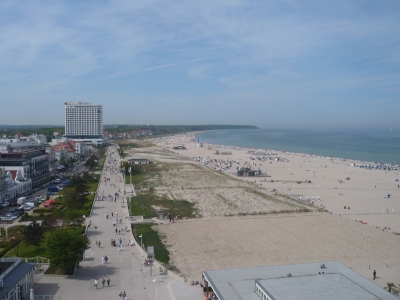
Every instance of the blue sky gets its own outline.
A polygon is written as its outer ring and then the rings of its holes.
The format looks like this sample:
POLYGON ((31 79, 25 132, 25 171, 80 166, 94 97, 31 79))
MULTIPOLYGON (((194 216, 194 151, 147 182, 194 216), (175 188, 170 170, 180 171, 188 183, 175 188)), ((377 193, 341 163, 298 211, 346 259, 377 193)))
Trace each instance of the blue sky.
POLYGON ((104 124, 247 124, 273 128, 318 127, 385 127, 400 128, 400 1, 281 1, 217 1, 213 0, 191 1, 100 1, 9 1, 1 0, 0 5, 0 124, 63 124, 65 101, 85 101, 104 105, 104 124))

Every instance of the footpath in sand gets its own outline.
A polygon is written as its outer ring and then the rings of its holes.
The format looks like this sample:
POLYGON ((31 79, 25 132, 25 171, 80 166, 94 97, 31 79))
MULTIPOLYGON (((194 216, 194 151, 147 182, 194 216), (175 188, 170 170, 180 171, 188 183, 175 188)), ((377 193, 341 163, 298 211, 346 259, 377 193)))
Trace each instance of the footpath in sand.
MULTIPOLYGON (((144 257, 137 246, 128 246, 128 241, 133 239, 132 231, 116 234, 112 223, 116 218, 115 213, 118 212, 118 218, 124 219, 116 228, 120 229, 132 227, 123 216, 128 211, 123 201, 124 197, 120 197, 116 202, 107 200, 94 202, 92 214, 86 221, 92 223, 86 232, 91 242, 91 248, 85 252, 85 259, 77 270, 75 276, 52 276, 44 275, 36 277, 34 291, 35 295, 46 295, 61 296, 57 299, 69 300, 96 299, 117 299, 120 292, 126 291, 127 299, 157 299, 164 300, 177 299, 203 299, 200 287, 193 287, 174 280, 167 275, 160 274, 158 269, 153 267, 153 276, 150 276, 150 268, 143 266, 144 257), (111 247, 111 239, 123 239, 123 250, 119 251, 117 247, 111 247), (102 279, 110 278, 110 286, 102 287, 102 279), (108 263, 103 265, 101 257, 105 255, 108 257, 108 263), (94 285, 94 278, 100 282, 97 290, 94 285), (95 241, 101 241, 101 247, 96 247, 95 241), (107 220, 105 216, 107 212, 109 216, 107 220), (111 212, 115 214, 111 218, 111 212)), ((109 195, 113 197, 116 192, 123 191, 121 175, 118 171, 119 159, 114 147, 110 147, 98 190, 98 196, 109 195), (107 177, 110 181, 104 181, 107 177)))
POLYGON ((159 168, 154 177, 149 176, 138 193, 148 192, 145 187, 152 186, 154 192, 161 196, 166 195, 169 199, 186 200, 195 204, 200 218, 184 219, 174 223, 161 224, 154 227, 160 234, 170 253, 171 263, 190 280, 200 280, 203 270, 238 268, 273 265, 331 261, 337 260, 372 280, 372 273, 375 268, 379 278, 373 281, 383 287, 389 282, 400 283, 400 236, 393 233, 400 232, 400 190, 397 186, 398 171, 370 170, 356 168, 350 164, 361 162, 295 153, 204 144, 198 148, 192 134, 152 140, 160 147, 149 145, 144 148, 133 148, 127 151, 130 158, 148 158, 159 168), (235 167, 246 166, 254 170, 259 169, 270 177, 258 177, 237 178, 235 167), (281 196, 287 194, 314 197, 313 205, 304 204, 281 196), (303 207, 308 207, 311 212, 299 213, 303 207), (174 150, 173 146, 183 146, 187 150, 174 150), (255 158, 261 154, 268 159, 261 161, 255 158), (389 192, 393 198, 384 198, 389 192), (281 213, 290 209, 290 214, 281 213))

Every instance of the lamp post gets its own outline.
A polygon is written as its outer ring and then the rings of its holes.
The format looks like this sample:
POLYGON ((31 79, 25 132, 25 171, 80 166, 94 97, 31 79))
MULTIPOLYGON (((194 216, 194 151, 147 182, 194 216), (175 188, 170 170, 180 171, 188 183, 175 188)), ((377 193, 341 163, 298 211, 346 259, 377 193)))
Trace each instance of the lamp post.
POLYGON ((132 176, 131 178, 132 172, 132 162, 130 162, 130 166, 129 170, 130 176, 130 180, 131 192, 132 190, 132 176))
POLYGON ((158 300, 158 276, 157 274, 156 279, 153 280, 153 282, 156 282, 156 300, 158 300))
POLYGON ((139 237, 141 238, 141 258, 143 255, 143 246, 142 233, 139 237))
POLYGON ((126 194, 125 187, 126 189, 125 185, 126 181, 125 176, 125 167, 124 169, 123 174, 123 179, 124 191, 124 195, 126 194))

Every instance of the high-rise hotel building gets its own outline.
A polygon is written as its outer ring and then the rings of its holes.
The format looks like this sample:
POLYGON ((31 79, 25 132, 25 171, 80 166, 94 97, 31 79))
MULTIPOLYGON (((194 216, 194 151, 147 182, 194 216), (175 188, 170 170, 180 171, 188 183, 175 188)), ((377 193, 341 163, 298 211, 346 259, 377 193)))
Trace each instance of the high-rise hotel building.
POLYGON ((102 138, 103 134, 103 112, 102 105, 97 105, 85 102, 65 102, 65 136, 72 138, 82 139, 89 138, 102 138))

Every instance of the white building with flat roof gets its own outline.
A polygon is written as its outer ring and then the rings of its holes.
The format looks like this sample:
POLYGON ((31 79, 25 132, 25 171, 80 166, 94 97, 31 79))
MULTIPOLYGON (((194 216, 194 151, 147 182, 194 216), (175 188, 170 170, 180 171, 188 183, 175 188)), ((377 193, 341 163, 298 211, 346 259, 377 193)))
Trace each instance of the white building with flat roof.
POLYGON ((65 136, 76 139, 83 139, 102 138, 103 134, 103 110, 102 105, 98 105, 86 102, 65 102, 65 136))
POLYGON ((212 270, 203 272, 203 292, 205 297, 217 300, 278 300, 299 299, 318 300, 322 299, 337 300, 352 300, 356 299, 381 300, 394 300, 398 298, 369 280, 339 262, 326 262, 324 263, 315 263, 260 267, 239 269, 212 270))

